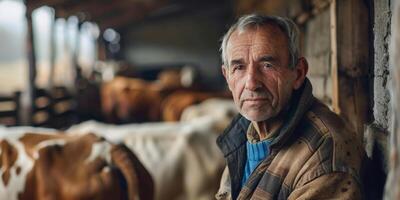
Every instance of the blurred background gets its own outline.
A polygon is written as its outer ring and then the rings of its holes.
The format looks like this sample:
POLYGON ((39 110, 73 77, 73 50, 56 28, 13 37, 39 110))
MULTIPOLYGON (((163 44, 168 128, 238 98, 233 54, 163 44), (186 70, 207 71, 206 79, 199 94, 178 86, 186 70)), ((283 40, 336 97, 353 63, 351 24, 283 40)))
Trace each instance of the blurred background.
POLYGON ((332 106, 331 47, 331 41, 329 1, 210 1, 127 0, 115 1, 108 0, 96 1, 87 0, 83 1, 65 0, 53 1, 30 0, 25 2, 16 0, 1 0, 0 5, 1 46, 0 51, 0 93, 5 96, 14 96, 18 93, 20 111, 18 120, 6 119, 4 123, 12 125, 41 125, 60 128, 64 128, 74 123, 93 118, 99 120, 115 123, 129 122, 133 120, 124 120, 101 109, 101 104, 105 102, 101 97, 101 89, 105 82, 110 82, 117 76, 137 78, 152 82, 171 82, 166 93, 189 88, 193 91, 215 92, 220 93, 226 91, 226 85, 220 70, 221 62, 219 50, 220 40, 231 23, 240 15, 255 12, 285 16, 289 16, 301 26, 303 36, 302 41, 302 51, 310 63, 310 79, 315 84, 314 92, 316 96, 332 106), (54 96, 56 92, 71 98, 72 106, 65 103, 62 109, 72 112, 73 121, 55 122, 54 108, 41 109, 45 111, 53 110, 52 113, 37 114, 39 108, 51 104, 55 107, 54 96), (45 96, 50 97, 49 102, 45 102, 45 96), (184 83, 171 83, 179 80, 184 83))
POLYGON ((231 97, 221 73, 220 39, 234 21, 243 14, 258 13, 290 17, 301 29, 301 51, 310 63, 308 77, 312 82, 314 95, 342 117, 360 139, 364 139, 375 180, 371 190, 373 199, 382 198, 384 184, 389 168, 389 153, 388 140, 393 122, 391 118, 392 109, 389 88, 392 73, 389 69, 389 50, 394 2, 390 0, 228 0, 80 0, 0 0, 0 123, 6 126, 22 126, 45 127, 67 130, 72 126, 90 120, 115 126, 124 124, 171 123, 185 123, 199 116, 214 115, 212 106, 198 108, 194 115, 193 106, 199 106, 209 100, 220 100, 217 108, 223 108, 217 125, 213 124, 214 131, 219 134, 236 113, 231 97))

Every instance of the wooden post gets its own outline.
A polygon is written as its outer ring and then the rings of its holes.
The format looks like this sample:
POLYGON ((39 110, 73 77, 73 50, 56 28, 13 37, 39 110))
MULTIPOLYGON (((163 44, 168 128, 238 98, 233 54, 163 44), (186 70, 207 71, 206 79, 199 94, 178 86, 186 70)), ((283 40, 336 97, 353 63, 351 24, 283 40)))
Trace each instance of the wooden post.
POLYGON ((370 50, 369 46, 370 40, 370 34, 369 10, 364 0, 342 0, 336 1, 337 7, 337 28, 338 76, 338 82, 339 106, 341 114, 348 126, 356 132, 360 140, 362 139, 364 130, 364 125, 368 123, 371 117, 370 104, 370 98, 371 94, 369 84, 369 73, 372 63, 370 56, 370 50))
MULTIPOLYGON (((82 77, 82 69, 80 65, 79 64, 79 57, 81 49, 80 50, 81 36, 82 26, 83 22, 80 21, 82 20, 79 20, 78 25, 78 29, 76 33, 77 34, 75 38, 75 47, 74 51, 72 55, 72 61, 75 72, 75 84, 77 84, 82 77)), ((77 88, 74 88, 74 93, 76 92, 75 89, 77 88)))
POLYGON ((331 54, 331 69, 332 91, 332 105, 333 111, 337 113, 338 114, 340 114, 339 97, 339 90, 338 86, 339 82, 338 77, 337 48, 337 11, 336 0, 332 0, 330 6, 330 26, 331 54))
POLYGON ((108 59, 107 55, 107 51, 105 42, 103 38, 101 37, 99 37, 97 41, 98 41, 98 59, 102 61, 106 61, 108 59))
POLYGON ((35 81, 36 77, 36 61, 34 45, 34 37, 33 28, 32 17, 31 12, 26 11, 27 27, 27 35, 26 50, 28 58, 29 66, 29 71, 28 92, 28 100, 27 102, 29 106, 23 109, 26 109, 26 111, 24 114, 23 118, 26 124, 31 124, 34 100, 36 87, 35 81))

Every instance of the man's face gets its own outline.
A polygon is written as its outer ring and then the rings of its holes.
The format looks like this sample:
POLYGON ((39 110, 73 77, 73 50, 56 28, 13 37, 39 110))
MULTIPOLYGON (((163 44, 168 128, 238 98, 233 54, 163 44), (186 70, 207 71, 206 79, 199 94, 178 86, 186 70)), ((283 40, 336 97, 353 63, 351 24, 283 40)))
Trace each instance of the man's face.
POLYGON ((237 30, 233 32, 228 42, 226 54, 229 67, 227 68, 223 67, 223 72, 233 96, 234 101, 241 114, 251 121, 262 121, 270 119, 278 115, 287 105, 292 93, 293 89, 297 89, 301 84, 298 83, 298 70, 289 69, 289 58, 288 41, 283 32, 277 27, 269 25, 263 27, 248 29, 239 34, 237 30))

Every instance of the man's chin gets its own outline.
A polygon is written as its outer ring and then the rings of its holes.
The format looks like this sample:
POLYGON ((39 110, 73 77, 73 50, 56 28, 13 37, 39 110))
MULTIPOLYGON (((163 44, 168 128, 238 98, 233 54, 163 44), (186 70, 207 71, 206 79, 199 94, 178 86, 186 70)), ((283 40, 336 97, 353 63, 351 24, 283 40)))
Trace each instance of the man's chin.
POLYGON ((267 120, 271 118, 271 115, 267 114, 263 113, 265 114, 247 113, 242 113, 243 116, 250 121, 256 122, 263 121, 267 120))

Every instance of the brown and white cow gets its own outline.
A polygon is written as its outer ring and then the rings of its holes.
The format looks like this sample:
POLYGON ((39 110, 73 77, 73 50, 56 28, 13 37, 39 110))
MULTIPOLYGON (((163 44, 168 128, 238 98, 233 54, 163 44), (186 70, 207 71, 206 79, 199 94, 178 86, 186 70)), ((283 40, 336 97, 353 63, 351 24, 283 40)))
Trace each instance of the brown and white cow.
POLYGON ((217 134, 221 134, 224 130, 231 122, 234 116, 238 114, 236 107, 232 99, 218 98, 211 98, 206 100, 199 104, 190 106, 185 109, 182 113, 180 119, 183 122, 197 121, 199 118, 210 117, 214 118, 214 126, 213 128, 217 134))
POLYGON ((101 97, 102 111, 108 122, 134 122, 153 121, 157 121, 160 119, 160 115, 161 93, 160 95, 161 86, 158 84, 135 78, 117 77, 109 82, 103 84, 101 90, 101 97))
POLYGON ((181 70, 176 70, 172 69, 163 71, 158 74, 157 80, 149 81, 138 78, 133 78, 118 76, 108 82, 103 83, 101 87, 101 104, 102 110, 107 122, 115 123, 140 122, 157 121, 161 120, 161 103, 163 99, 172 93, 178 90, 189 90, 193 85, 195 73, 194 69, 190 67, 185 67, 181 70))
POLYGON ((93 134, 88 134, 77 136, 63 134, 43 133, 27 133, 23 131, 3 128, 0 132, 0 198, 9 200, 18 199, 42 199, 46 200, 59 199, 128 199, 132 200, 139 199, 153 199, 153 182, 150 175, 137 158, 125 145, 115 145, 93 134))
MULTIPOLYGON (((113 142, 122 142, 127 146, 135 153, 152 176, 155 184, 155 200, 206 200, 213 199, 216 192, 219 186, 220 180, 225 164, 223 157, 216 144, 216 140, 221 122, 225 122, 230 115, 216 114, 213 112, 209 112, 194 118, 194 115, 185 122, 151 123, 116 125, 112 125, 91 121, 85 122, 74 126, 69 129, 70 134, 77 134, 81 133, 92 132, 104 137, 113 142)), ((230 106, 221 106, 221 108, 231 110, 230 106)), ((228 113, 228 111, 222 112, 220 108, 217 113, 228 113)))
POLYGON ((212 98, 218 98, 216 97, 225 98, 231 98, 230 94, 223 92, 211 92, 191 91, 178 91, 169 95, 162 103, 162 117, 164 121, 179 121, 184 110, 190 106, 199 104, 205 100, 212 98))

